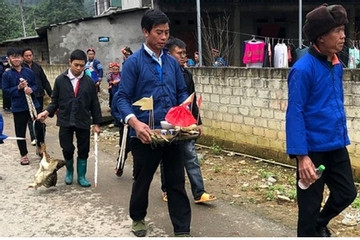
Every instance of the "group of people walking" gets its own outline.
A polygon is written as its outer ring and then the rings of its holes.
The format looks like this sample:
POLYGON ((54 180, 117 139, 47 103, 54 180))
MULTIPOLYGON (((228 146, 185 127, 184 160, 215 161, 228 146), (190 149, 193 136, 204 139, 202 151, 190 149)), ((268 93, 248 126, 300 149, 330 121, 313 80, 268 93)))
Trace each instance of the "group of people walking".
MULTIPOLYGON (((128 56, 119 74, 119 64, 112 64, 112 72, 108 75, 109 89, 112 93, 109 104, 116 113, 116 120, 130 127, 128 140, 133 159, 133 183, 131 192, 129 212, 132 220, 132 230, 135 236, 144 237, 147 233, 146 218, 149 201, 149 189, 155 172, 161 164, 162 186, 175 236, 190 236, 191 216, 191 209, 189 200, 185 190, 185 168, 190 180, 194 202, 198 203, 216 200, 215 196, 205 191, 200 168, 195 148, 195 141, 180 141, 155 147, 151 146, 153 129, 149 125, 149 111, 143 111, 133 103, 145 97, 153 97, 153 120, 155 128, 161 128, 160 121, 164 120, 169 109, 182 103, 195 91, 192 75, 186 68, 186 44, 178 38, 170 38, 170 21, 166 14, 158 10, 152 9, 147 11, 141 20, 141 28, 146 40, 139 50, 128 56)), ((306 15, 306 21, 303 29, 306 36, 313 44, 308 52, 293 65, 288 76, 289 100, 286 118, 287 153, 297 161, 297 179, 313 184, 305 191, 297 187, 297 199, 299 208, 298 221, 298 237, 327 237, 332 235, 327 227, 330 220, 336 216, 352 202, 356 196, 356 189, 353 181, 349 155, 345 147, 349 144, 346 124, 342 80, 343 70, 336 54, 342 49, 345 39, 345 26, 348 22, 346 10, 340 5, 330 5, 325 4, 316 8, 306 15), (325 183, 330 188, 330 195, 325 205, 321 207, 325 183), (318 180, 314 169, 322 163, 327 168, 318 180)), ((69 185, 73 183, 75 159, 77 168, 78 183, 84 188, 92 185, 86 178, 86 173, 90 144, 90 127, 94 133, 100 134, 101 110, 97 94, 103 74, 102 65, 94 60, 95 49, 88 49, 87 53, 78 49, 73 51, 70 56, 68 69, 57 77, 51 90, 47 84, 40 66, 24 61, 27 66, 21 64, 22 56, 26 59, 32 54, 31 48, 23 52, 11 47, 6 53, 12 68, 3 74, 2 88, 5 94, 11 97, 16 133, 17 137, 25 137, 26 129, 29 120, 34 122, 37 144, 44 142, 45 138, 44 122, 47 118, 56 115, 59 128, 59 139, 66 165, 65 183, 69 185), (51 101, 43 111, 41 101, 45 90, 51 97, 51 101), (36 120, 29 113, 29 95, 37 112, 36 120), (74 133, 77 139, 77 155, 75 158, 74 133)), ((21 157, 21 164, 28 164, 26 142, 18 140, 18 145, 21 157)), ((193 111, 194 118, 199 119, 197 131, 202 134, 201 119, 195 103, 193 111)), ((220 59, 218 64, 225 65, 220 59)))

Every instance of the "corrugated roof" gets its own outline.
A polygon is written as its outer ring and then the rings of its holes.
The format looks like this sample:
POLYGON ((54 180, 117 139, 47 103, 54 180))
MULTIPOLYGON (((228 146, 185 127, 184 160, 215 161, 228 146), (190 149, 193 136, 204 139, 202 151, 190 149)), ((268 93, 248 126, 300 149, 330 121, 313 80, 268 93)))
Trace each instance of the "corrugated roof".
POLYGON ((94 19, 103 18, 107 18, 112 16, 119 15, 130 12, 133 12, 141 10, 148 9, 148 7, 143 7, 145 8, 135 8, 123 10, 120 10, 107 13, 109 14, 94 16, 88 17, 71 20, 64 22, 52 24, 38 28, 35 29, 39 36, 40 35, 46 34, 46 30, 57 26, 64 25, 72 23, 76 23, 90 20, 94 19))
POLYGON ((2 44, 16 42, 24 41, 28 40, 31 40, 36 39, 41 37, 37 35, 35 36, 22 37, 18 38, 5 40, 6 41, 0 42, 0 44, 2 44))

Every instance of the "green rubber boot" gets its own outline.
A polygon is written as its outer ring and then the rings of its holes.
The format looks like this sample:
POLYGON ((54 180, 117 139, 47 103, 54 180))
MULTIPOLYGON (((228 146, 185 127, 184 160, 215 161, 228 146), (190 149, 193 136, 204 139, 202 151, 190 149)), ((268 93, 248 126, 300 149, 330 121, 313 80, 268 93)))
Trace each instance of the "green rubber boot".
POLYGON ((66 167, 66 171, 65 180, 66 185, 71 185, 73 182, 73 176, 74 170, 73 163, 74 163, 73 159, 69 159, 71 160, 65 160, 66 167))
POLYGON ((87 168, 87 159, 83 159, 79 158, 77 160, 77 166, 78 184, 79 184, 83 187, 90 187, 91 185, 91 184, 85 177, 86 172, 87 168))

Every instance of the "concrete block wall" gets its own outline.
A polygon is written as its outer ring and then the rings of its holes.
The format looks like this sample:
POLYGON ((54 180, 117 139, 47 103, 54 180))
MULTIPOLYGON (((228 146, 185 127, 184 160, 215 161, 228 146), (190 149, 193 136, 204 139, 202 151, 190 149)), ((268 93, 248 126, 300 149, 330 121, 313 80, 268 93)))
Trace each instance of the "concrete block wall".
MULTIPOLYGON (((197 142, 209 145, 218 145, 226 149, 253 155, 267 159, 294 165, 295 161, 288 158, 285 152, 286 147, 285 128, 285 115, 287 107, 287 76, 290 69, 260 68, 190 68, 193 74, 197 95, 202 95, 203 101, 200 111, 203 123, 204 135, 197 142)), ((357 179, 360 179, 360 74, 359 70, 346 70, 344 75, 345 109, 346 107, 348 129, 351 143, 348 147, 351 156, 353 168, 357 179)))
MULTIPOLYGON (((220 68, 202 67, 204 68, 188 68, 193 74, 197 95, 202 95, 203 99, 200 111, 203 123, 204 135, 198 139, 199 143, 210 145, 218 145, 225 149, 261 157, 266 159, 294 165, 295 161, 289 159, 285 152, 285 114, 287 106, 287 76, 290 69, 260 68, 240 68, 236 67, 220 68)), ((348 147, 351 158, 355 176, 360 181, 360 70, 352 70, 344 69, 344 89, 345 105, 349 135, 351 143, 348 147)), ((51 84, 60 73, 64 72, 68 65, 44 65, 44 70, 51 84)), ((108 95, 106 88, 107 83, 104 78, 100 95, 100 101, 103 107, 107 107, 108 95)))

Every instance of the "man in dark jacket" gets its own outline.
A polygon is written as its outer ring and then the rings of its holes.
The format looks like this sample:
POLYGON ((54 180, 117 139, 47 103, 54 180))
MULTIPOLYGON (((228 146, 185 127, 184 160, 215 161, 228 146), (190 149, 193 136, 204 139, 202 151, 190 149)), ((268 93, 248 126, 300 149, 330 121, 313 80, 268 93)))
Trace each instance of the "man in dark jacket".
POLYGON ((75 149, 73 142, 74 133, 76 134, 77 142, 77 169, 78 183, 83 187, 90 187, 91 183, 85 178, 87 167, 87 160, 90 149, 90 126, 94 123, 93 132, 100 134, 100 124, 102 120, 101 111, 95 85, 92 79, 84 73, 84 69, 87 57, 84 51, 77 49, 71 53, 69 62, 70 68, 56 78, 50 103, 46 109, 37 116, 39 120, 44 121, 48 116, 53 117, 57 110, 57 126, 59 126, 59 141, 63 151, 63 155, 66 162, 66 167, 65 184, 70 185, 73 181, 73 157, 75 149))
MULTIPOLYGON (((43 109, 43 105, 45 93, 45 90, 49 97, 51 97, 51 96, 52 91, 51 86, 41 66, 37 63, 33 61, 33 50, 30 48, 26 48, 22 50, 23 61, 22 66, 25 67, 30 68, 34 72, 37 84, 37 90, 35 93, 35 95, 40 105, 41 112, 43 109)), ((30 121, 28 124, 28 126, 31 138, 31 144, 36 146, 36 142, 35 137, 33 131, 33 123, 30 121)))
MULTIPOLYGON (((187 174, 190 181, 192 193, 195 201, 195 203, 201 203, 216 200, 216 197, 212 194, 206 193, 204 188, 204 184, 200 166, 197 155, 195 147, 195 140, 184 141, 184 163, 187 174)), ((198 129, 201 135, 202 131, 202 124, 197 103, 195 91, 195 87, 192 75, 188 70, 184 68, 186 61, 186 44, 181 40, 177 38, 171 38, 165 47, 169 51, 168 53, 176 59, 179 63, 181 67, 186 85, 187 89, 189 95, 194 94, 193 102, 190 104, 193 115, 195 119, 198 119, 198 129)), ((163 196, 163 200, 167 202, 165 179, 164 181, 163 167, 161 163, 161 175, 163 196)))

